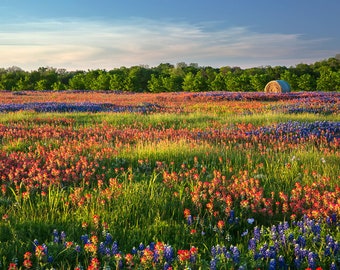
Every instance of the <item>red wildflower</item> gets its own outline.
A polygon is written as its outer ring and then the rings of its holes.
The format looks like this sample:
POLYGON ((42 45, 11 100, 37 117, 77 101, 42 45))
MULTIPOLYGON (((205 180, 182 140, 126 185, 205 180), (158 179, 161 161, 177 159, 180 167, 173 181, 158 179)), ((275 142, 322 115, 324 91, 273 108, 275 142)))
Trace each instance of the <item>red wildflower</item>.
POLYGON ((32 266, 32 261, 29 259, 25 259, 23 262, 23 266, 27 269, 31 268, 32 266))
POLYGON ((190 259, 190 255, 191 255, 189 250, 178 250, 177 255, 178 253, 178 257, 180 261, 180 262, 184 262, 189 260, 190 259))
POLYGON ((10 263, 8 269, 9 270, 17 270, 18 268, 16 264, 14 263, 10 263))
POLYGON ((186 209, 188 208, 184 209, 184 214, 185 218, 186 218, 191 215, 190 209, 186 209))
POLYGON ((90 265, 88 266, 87 270, 99 270, 100 268, 100 262, 98 258, 93 258, 91 261, 90 265))
POLYGON ((225 222, 223 220, 219 220, 217 224, 218 229, 221 230, 224 228, 225 222))

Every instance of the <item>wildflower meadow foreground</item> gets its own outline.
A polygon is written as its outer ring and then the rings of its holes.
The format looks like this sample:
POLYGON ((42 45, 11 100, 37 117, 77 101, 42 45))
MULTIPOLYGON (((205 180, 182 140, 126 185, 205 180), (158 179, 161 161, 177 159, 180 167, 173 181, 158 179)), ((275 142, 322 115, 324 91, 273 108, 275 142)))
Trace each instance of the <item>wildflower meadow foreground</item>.
POLYGON ((1 92, 0 109, 0 178, 1 184, 0 211, 0 269, 315 269, 340 269, 340 93, 304 92, 280 94, 217 92, 197 93, 171 93, 149 94, 69 91, 61 92, 1 92))

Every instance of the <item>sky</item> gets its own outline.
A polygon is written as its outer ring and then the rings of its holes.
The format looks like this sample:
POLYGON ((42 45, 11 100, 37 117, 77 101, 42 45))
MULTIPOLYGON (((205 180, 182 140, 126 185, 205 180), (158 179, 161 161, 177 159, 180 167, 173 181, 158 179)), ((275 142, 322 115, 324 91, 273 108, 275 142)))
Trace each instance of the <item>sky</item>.
POLYGON ((294 66, 301 63, 311 64, 332 57, 340 53, 340 0, 332 0, 185 0, 20 0, 0 0, 0 69, 16 66, 29 71, 44 67, 64 68, 70 70, 110 69, 140 65, 157 66, 161 63, 176 64, 180 62, 196 63, 200 66, 211 66, 216 68, 226 66, 246 68, 264 66, 294 66))

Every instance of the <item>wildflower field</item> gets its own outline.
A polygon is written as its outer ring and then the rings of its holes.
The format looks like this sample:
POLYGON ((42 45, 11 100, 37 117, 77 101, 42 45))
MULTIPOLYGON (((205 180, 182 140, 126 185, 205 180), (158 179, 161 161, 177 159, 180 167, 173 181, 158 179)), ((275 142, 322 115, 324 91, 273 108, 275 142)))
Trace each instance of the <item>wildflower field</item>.
POLYGON ((330 269, 340 269, 340 93, 304 92, 280 94, 217 92, 148 94, 74 91, 7 92, 2 90, 0 101, 0 269, 330 269))

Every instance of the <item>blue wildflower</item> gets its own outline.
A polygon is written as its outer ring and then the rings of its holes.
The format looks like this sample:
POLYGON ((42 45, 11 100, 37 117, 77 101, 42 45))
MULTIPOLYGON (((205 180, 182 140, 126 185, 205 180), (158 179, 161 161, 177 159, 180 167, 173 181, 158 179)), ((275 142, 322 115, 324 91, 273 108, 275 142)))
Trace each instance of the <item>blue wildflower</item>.
POLYGON ((57 229, 54 229, 53 232, 53 242, 55 243, 59 243, 59 234, 57 229))
POLYGON ((254 239, 259 242, 261 237, 261 232, 260 227, 259 229, 256 225, 256 228, 255 226, 253 231, 254 237, 254 239))
POLYGON ((230 249, 230 250, 232 253, 232 258, 234 263, 239 263, 240 261, 240 253, 239 249, 235 246, 231 246, 230 249))
POLYGON ((111 252, 114 256, 115 255, 119 253, 118 245, 117 241, 114 241, 111 248, 111 252))
POLYGON ((217 270, 217 259, 215 258, 210 261, 210 265, 209 269, 212 270, 217 270))
POLYGON ((113 243, 113 238, 111 234, 110 233, 106 233, 105 238, 105 242, 104 243, 105 245, 109 245, 113 243))
POLYGON ((255 238, 251 238, 248 243, 248 249, 254 251, 255 251, 256 247, 256 242, 255 238))
POLYGON ((138 247, 139 252, 140 251, 142 251, 146 248, 145 247, 143 243, 140 243, 138 247))
POLYGON ((60 234, 60 238, 62 242, 64 242, 66 238, 66 234, 63 230, 60 234))
POLYGON ((164 249, 164 257, 166 261, 166 262, 171 263, 173 260, 175 255, 173 254, 175 254, 173 248, 171 246, 167 245, 166 245, 164 249))
POLYGON ((190 215, 188 215, 187 219, 187 223, 189 226, 192 225, 193 221, 193 217, 190 215))
POLYGON ((81 236, 81 241, 82 239, 83 244, 85 244, 89 243, 89 236, 86 234, 81 236))
POLYGON ((279 269, 286 269, 287 267, 287 265, 286 265, 284 257, 281 255, 280 255, 278 259, 279 267, 279 269))
POLYGON ((330 270, 337 270, 337 266, 336 266, 335 262, 332 262, 330 266, 330 270))
POLYGON ((242 237, 246 236, 248 233, 248 229, 242 233, 241 236, 242 237))
POLYGON ((269 263, 269 268, 267 269, 271 270, 275 270, 276 268, 276 260, 275 259, 271 259, 269 263))
POLYGON ((255 220, 254 218, 248 218, 247 221, 249 224, 253 224, 255 220))

